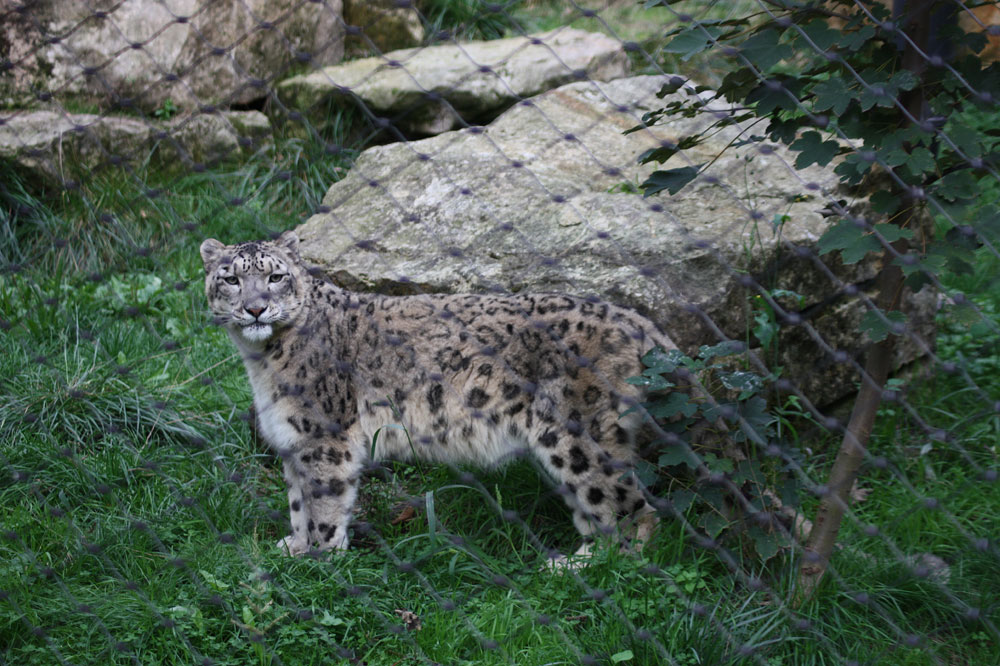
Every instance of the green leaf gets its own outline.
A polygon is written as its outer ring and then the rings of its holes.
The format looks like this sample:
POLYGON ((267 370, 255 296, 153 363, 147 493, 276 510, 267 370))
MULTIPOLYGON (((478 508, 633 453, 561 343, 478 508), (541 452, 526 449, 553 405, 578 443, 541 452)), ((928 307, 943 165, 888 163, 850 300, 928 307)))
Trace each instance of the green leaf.
POLYGON ((616 663, 620 663, 632 660, 634 656, 632 650, 625 650, 611 655, 612 662, 616 663))
POLYGON ((661 374, 673 372, 679 366, 683 364, 685 357, 679 350, 664 351, 661 347, 657 346, 652 349, 643 356, 641 360, 647 369, 643 374, 646 375, 661 374))
POLYGON ((776 299, 786 299, 794 303, 799 308, 803 307, 806 301, 806 297, 804 295, 792 290, 776 288, 770 291, 771 296, 776 299))
POLYGON ((756 104, 756 113, 760 116, 767 116, 779 110, 794 111, 798 110, 797 97, 794 92, 786 88, 773 89, 764 84, 760 84, 746 95, 746 104, 756 104))
POLYGON ((893 265, 900 266, 904 275, 908 276, 916 272, 927 272, 931 274, 938 274, 944 270, 950 261, 957 258, 961 259, 961 248, 956 248, 947 243, 935 242, 929 246, 928 251, 915 263, 904 263, 899 257, 893 260, 893 265))
POLYGON ((861 182, 865 175, 871 170, 873 163, 863 159, 856 153, 850 153, 834 168, 834 172, 849 183, 855 185, 861 182))
MULTIPOLYGON (((759 461, 753 460, 745 460, 739 462, 737 468, 734 473, 730 475, 730 479, 738 486, 748 481, 751 481, 758 484, 767 483, 760 468, 759 461)), ((759 504, 756 497, 753 505, 759 504)), ((764 501, 766 497, 761 497, 760 500, 764 501)))
POLYGON ((779 534, 771 532, 767 532, 755 525, 748 528, 748 533, 754 543, 755 548, 762 561, 766 561, 776 555, 784 544, 784 540, 779 534))
POLYGON ((699 526, 713 539, 717 538, 725 528, 729 526, 729 521, 722 515, 713 512, 705 515, 699 522, 699 526))
POLYGON ((685 466, 691 469, 695 469, 697 465, 696 461, 692 460, 692 456, 686 446, 680 445, 675 445, 659 456, 657 462, 660 467, 677 466, 685 466))
POLYGON ((741 441, 747 438, 759 442, 768 438, 771 433, 775 417, 767 410, 767 401, 762 397, 758 395, 738 404, 739 412, 743 422, 740 424, 741 430, 734 435, 734 440, 741 441))
POLYGON ((874 310, 870 310, 862 317, 860 328, 874 342, 880 342, 892 333, 891 328, 891 324, 901 323, 905 323, 906 318, 903 313, 896 311, 887 312, 883 314, 874 310))
POLYGON ((711 472, 726 474, 731 474, 734 469, 733 461, 728 458, 718 458, 714 453, 706 453, 703 457, 705 465, 711 472))
POLYGON ((934 156, 928 148, 920 147, 915 147, 909 154, 906 161, 906 166, 912 175, 918 177, 924 174, 933 173, 936 171, 936 164, 934 156))
POLYGON ((754 319, 755 325, 751 331, 760 343, 762 347, 767 347, 773 339, 779 328, 774 319, 773 315, 767 312, 760 312, 755 315, 754 319))
POLYGON ((220 580, 210 572, 203 569, 198 569, 199 573, 202 577, 211 587, 217 591, 222 591, 228 589, 230 585, 220 580))
POLYGON ((815 131, 807 131, 797 140, 791 144, 790 148, 801 153, 796 157, 795 164, 796 168, 802 169, 814 163, 820 166, 826 166, 840 150, 840 146, 837 142, 830 140, 824 141, 819 133, 815 131))
POLYGON ((718 374, 721 382, 727 389, 741 391, 740 399, 744 399, 757 392, 763 388, 763 381, 761 377, 753 373, 744 371, 737 371, 733 372, 719 372, 718 374))
POLYGON ((884 84, 877 81, 867 81, 868 85, 861 88, 858 100, 862 111, 868 111, 876 105, 885 106, 893 104, 894 99, 889 93, 887 88, 884 84))
POLYGON ((945 134, 960 152, 970 158, 981 157, 983 152, 983 137, 978 131, 962 123, 957 122, 949 124, 945 130, 945 134))
POLYGON ((662 50, 669 53, 681 54, 681 61, 686 61, 715 43, 713 40, 719 37, 725 30, 721 27, 698 24, 677 34, 662 50))
POLYGON ((890 214, 894 213, 898 210, 900 203, 900 199, 886 190, 881 190, 870 196, 870 202, 874 211, 883 214, 890 214))
POLYGON ((825 20, 821 19, 815 19, 803 27, 802 30, 812 43, 811 44, 799 35, 797 39, 800 49, 807 49, 814 52, 817 48, 822 51, 826 51, 836 44, 841 37, 841 33, 829 27, 825 20))
POLYGON ((901 69, 892 75, 887 83, 890 94, 896 97, 900 91, 906 91, 914 89, 919 83, 919 78, 911 71, 907 69, 901 69))
POLYGON ((990 42, 982 30, 975 32, 970 32, 963 35, 962 46, 971 52, 977 54, 988 46, 990 42))
POLYGON ((731 102, 738 102, 742 103, 749 93, 759 85, 759 80, 753 71, 749 68, 743 67, 726 74, 718 88, 717 92, 731 102))
POLYGON ((910 155, 903 148, 894 148, 890 150, 883 150, 879 151, 878 155, 882 162, 889 167, 897 167, 906 163, 910 155))
POLYGON ((818 243, 821 255, 837 250, 841 250, 843 261, 848 264, 858 263, 868 252, 880 250, 881 246, 876 238, 849 220, 843 220, 829 229, 820 239, 818 243))
POLYGON ((840 76, 834 76, 829 79, 816 84, 812 90, 815 95, 814 110, 820 111, 830 110, 837 116, 843 115, 852 98, 852 94, 840 76))
POLYGON ((644 191, 644 198, 665 190, 674 195, 681 189, 696 178, 704 164, 671 169, 654 171, 639 187, 644 191))
POLYGON ((698 407, 697 403, 691 401, 687 394, 680 392, 673 392, 663 399, 655 401, 648 409, 649 413, 655 418, 662 419, 670 419, 679 415, 686 417, 692 417, 697 411, 698 407))
POLYGON ((978 214, 972 222, 973 227, 977 233, 994 243, 1000 242, 1000 208, 990 205, 980 210, 978 214))
POLYGON ((648 461, 640 459, 641 460, 636 461, 634 470, 639 481, 641 482, 642 486, 651 486, 658 481, 658 474, 655 466, 648 461))
POLYGON ((154 294, 161 290, 162 282, 160 278, 155 276, 142 276, 138 281, 145 284, 136 292, 136 298, 139 303, 148 303, 154 294))
POLYGON ((944 198, 950 201, 970 198, 976 195, 978 190, 976 180, 968 169, 957 171, 948 174, 939 180, 935 187, 935 193, 944 198))
POLYGON ((340 626, 344 624, 344 620, 333 615, 326 609, 323 609, 322 616, 315 619, 318 623, 324 626, 340 626))
POLYGON ((695 496, 693 492, 685 490, 679 490, 671 492, 670 496, 670 500, 675 510, 679 513, 684 513, 691 505, 695 496))
POLYGON ((698 358, 706 361, 721 356, 729 356, 738 353, 742 350, 742 343, 735 341, 725 341, 712 346, 704 345, 699 347, 698 358))
POLYGON ((645 164, 653 161, 662 163, 666 161, 678 151, 678 146, 670 147, 662 146, 649 149, 640 154, 637 159, 640 164, 645 164))
POLYGON ((921 271, 914 272, 909 275, 904 282, 905 286, 909 288, 914 292, 917 292, 926 285, 931 283, 930 277, 925 273, 921 271))
POLYGON ((799 130, 805 121, 804 117, 798 117, 790 119, 784 120, 776 118, 771 118, 767 131, 770 138, 775 141, 779 141, 787 145, 792 143, 796 138, 799 130))
POLYGON ((687 80, 678 76, 674 76, 658 90, 657 97, 661 99, 674 93, 683 87, 687 80))
POLYGON ((856 51, 867 45, 875 34, 875 28, 870 25, 866 25, 856 31, 847 34, 841 37, 840 45, 851 51, 856 51))
POLYGON ((789 45, 779 43, 780 35, 776 30, 770 28, 761 31, 743 42, 739 47, 741 55, 762 71, 768 70, 782 60, 791 57, 795 53, 789 45))
POLYGON ((642 387, 650 392, 659 391, 677 386, 659 375, 647 376, 640 376, 630 377, 625 379, 626 383, 633 385, 642 387))
POLYGON ((887 242, 892 243, 902 238, 911 239, 915 235, 911 229, 902 228, 894 224, 888 223, 883 223, 874 226, 874 228, 887 242))

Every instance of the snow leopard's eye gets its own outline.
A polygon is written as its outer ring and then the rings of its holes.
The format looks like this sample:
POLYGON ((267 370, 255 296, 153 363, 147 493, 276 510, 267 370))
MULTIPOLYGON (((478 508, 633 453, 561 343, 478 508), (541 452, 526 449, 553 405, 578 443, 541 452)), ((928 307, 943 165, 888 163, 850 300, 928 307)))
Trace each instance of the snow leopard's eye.
POLYGON ((286 274, 271 274, 269 277, 269 283, 279 283, 285 278, 286 274))
POLYGON ((235 276, 228 276, 224 278, 223 278, 226 283, 232 285, 236 285, 239 283, 239 279, 235 276))

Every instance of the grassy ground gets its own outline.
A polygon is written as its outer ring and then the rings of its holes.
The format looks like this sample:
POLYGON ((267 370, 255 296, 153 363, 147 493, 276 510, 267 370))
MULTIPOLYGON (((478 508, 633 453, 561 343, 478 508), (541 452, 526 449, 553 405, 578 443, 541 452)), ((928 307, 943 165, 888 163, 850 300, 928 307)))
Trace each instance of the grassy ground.
MULTIPOLYGON (((273 546, 286 532, 286 506, 278 463, 250 431, 247 380, 226 336, 207 324, 197 246, 208 235, 227 241, 263 236, 298 225, 350 163, 350 150, 334 156, 290 139, 246 165, 181 177, 139 172, 124 176, 94 175, 80 190, 37 199, 5 176, 0 215, 0 428, 0 664, 322 664, 658 664, 693 665, 997 664, 1000 584, 995 536, 1000 528, 1000 489, 985 470, 996 470, 1000 422, 992 403, 1000 399, 1000 342, 995 325, 1000 307, 997 262, 985 253, 975 274, 955 281, 995 324, 944 311, 938 354, 963 372, 932 368, 905 384, 905 404, 884 407, 874 433, 873 460, 861 486, 871 492, 846 526, 834 571, 812 601, 793 611, 788 601, 797 562, 784 551, 765 562, 735 539, 708 547, 669 516, 642 558, 601 550, 587 569, 557 575, 542 570, 547 548, 573 549, 574 535, 564 506, 525 464, 492 473, 397 465, 368 479, 349 553, 289 560, 273 546), (930 552, 947 563, 947 579, 908 558, 930 552), (929 439, 906 408, 952 435, 948 442, 929 439)), ((813 433, 794 445, 810 478, 823 479, 837 442, 813 433)), ((656 37, 629 5, 611 3, 633 40, 656 37)), ((525 15, 541 27, 568 19, 541 3, 525 15)), ((684 517, 699 521, 694 504, 684 517)))
MULTIPOLYGON (((592 566, 576 574, 539 573, 545 556, 534 540, 566 550, 574 546, 566 512, 529 468, 463 476, 445 468, 400 467, 367 485, 352 552, 316 560, 283 558, 272 545, 285 531, 285 502, 276 462, 253 437, 246 419, 250 398, 241 367, 224 335, 206 325, 197 246, 203 237, 258 237, 296 224, 345 165, 342 158, 303 156, 291 145, 244 168, 158 183, 154 174, 138 178, 162 191, 153 201, 129 184, 101 179, 53 205, 20 195, 19 209, 8 206, 4 259, 24 265, 0 280, 2 322, 0 489, 0 659, 9 663, 189 663, 323 663, 334 653, 368 664, 449 663, 612 663, 743 664, 843 664, 847 659, 890 664, 986 664, 995 658, 1000 584, 995 547, 977 548, 999 528, 1000 493, 976 471, 996 464, 997 416, 968 409, 982 402, 959 376, 913 381, 907 400, 920 414, 957 435, 952 442, 929 444, 901 410, 884 409, 873 448, 891 463, 868 474, 864 486, 872 491, 846 533, 836 575, 815 600, 795 615, 785 603, 795 564, 783 554, 762 565, 734 543, 725 544, 734 561, 696 545, 669 519, 644 559, 603 552, 592 566), (940 555, 951 568, 947 582, 915 577, 900 558, 923 551, 940 555), (966 618, 969 605, 993 625, 966 618), (393 524, 410 501, 414 517, 393 524), (517 512, 518 520, 506 520, 496 507, 517 512), (406 610, 420 620, 407 630, 406 610)), ((997 340, 954 324, 942 338, 942 357, 960 361, 991 399, 1000 398, 997 340)), ((978 288, 984 308, 996 308, 998 298, 985 264, 978 288)), ((821 479, 831 449, 816 442, 807 472, 821 479)))

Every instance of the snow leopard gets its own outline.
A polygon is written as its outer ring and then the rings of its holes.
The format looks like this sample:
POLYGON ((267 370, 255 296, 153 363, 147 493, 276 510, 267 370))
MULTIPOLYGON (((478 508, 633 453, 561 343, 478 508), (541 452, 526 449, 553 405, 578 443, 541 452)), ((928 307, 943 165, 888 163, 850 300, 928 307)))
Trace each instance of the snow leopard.
POLYGON ((301 257, 297 235, 289 230, 275 239, 226 245, 212 238, 201 243, 206 295, 214 323, 224 327, 242 358, 251 386, 258 431, 281 459, 287 488, 291 532, 277 544, 287 555, 348 548, 353 511, 364 470, 372 459, 412 459, 489 468, 526 456, 534 461, 569 504, 574 525, 584 538, 583 555, 596 536, 607 533, 623 547, 634 548, 649 539, 659 519, 636 478, 636 436, 643 421, 641 388, 625 380, 643 372, 642 356, 653 347, 677 348, 648 318, 595 297, 577 297, 553 293, 385 295, 355 292, 339 287, 301 257))

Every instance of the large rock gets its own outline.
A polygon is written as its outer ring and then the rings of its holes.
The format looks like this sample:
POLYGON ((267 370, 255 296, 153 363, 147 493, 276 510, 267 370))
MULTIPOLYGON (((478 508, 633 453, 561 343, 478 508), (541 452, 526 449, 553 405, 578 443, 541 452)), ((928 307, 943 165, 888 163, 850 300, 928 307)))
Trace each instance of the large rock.
POLYGON ((0 35, 0 57, 8 64, 0 69, 0 100, 13 107, 50 95, 63 99, 73 95, 103 108, 134 105, 149 112, 164 105, 168 100, 179 109, 193 109, 208 105, 231 105, 265 97, 271 81, 285 74, 298 61, 324 65, 339 61, 343 53, 343 29, 340 0, 306 2, 296 0, 124 0, 41 0, 25 2, 12 10, 5 9, 0 35))
POLYGON ((227 160, 243 158, 271 142, 271 130, 268 118, 259 112, 218 112, 211 114, 196 114, 167 121, 156 122, 141 118, 87 114, 62 114, 50 111, 0 113, 0 164, 6 163, 28 181, 51 187, 62 186, 101 169, 131 167, 150 161, 160 168, 198 168, 227 160))
MULTIPOLYGON (((730 338, 749 341, 758 287, 794 290, 802 299, 778 299, 815 325, 831 346, 859 358, 866 343, 856 328, 863 309, 857 300, 842 297, 845 285, 865 285, 879 269, 873 259, 846 267, 832 256, 817 257, 817 241, 832 222, 823 211, 830 199, 848 199, 831 171, 814 167, 795 172, 789 154, 779 146, 761 153, 759 144, 728 148, 699 178, 675 195, 642 196, 632 192, 652 169, 637 164, 636 157, 648 148, 683 139, 710 121, 706 118, 678 119, 627 136, 621 132, 637 124, 642 114, 688 94, 656 98, 664 77, 638 77, 601 84, 584 82, 567 85, 515 106, 487 127, 462 130, 411 143, 380 146, 364 151, 345 179, 332 186, 323 201, 330 211, 315 215, 299 228, 304 255, 346 287, 389 292, 546 291, 598 295, 649 314, 687 351, 719 341, 715 326, 730 338)), ((800 326, 786 325, 780 338, 778 359, 766 354, 765 361, 804 388, 812 398, 824 405, 851 392, 857 379, 845 362, 836 363, 800 326)), ((671 168, 711 162, 741 131, 735 127, 717 134, 710 142, 679 152, 664 167, 671 168)), ((917 299, 916 327, 926 336, 934 298, 917 299)), ((900 362, 915 358, 919 351, 908 339, 901 350, 900 362)))
POLYGON ((410 134, 431 135, 490 118, 519 100, 577 79, 610 80, 627 75, 628 62, 622 43, 605 35, 573 29, 562 29, 532 36, 401 50, 325 68, 283 81, 277 86, 278 97, 286 108, 304 113, 315 123, 322 123, 331 101, 359 100, 371 113, 389 118, 395 126, 410 134))

